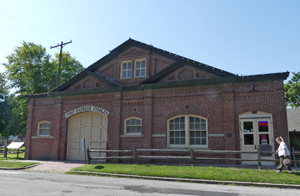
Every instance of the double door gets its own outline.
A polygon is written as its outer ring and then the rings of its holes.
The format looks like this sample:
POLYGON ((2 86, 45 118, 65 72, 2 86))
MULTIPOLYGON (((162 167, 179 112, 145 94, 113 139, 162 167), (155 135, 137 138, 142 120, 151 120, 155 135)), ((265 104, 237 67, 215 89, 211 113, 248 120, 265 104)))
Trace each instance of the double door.
MULTIPOLYGON (((257 148, 260 148, 260 150, 267 151, 273 151, 274 149, 273 142, 274 144, 272 120, 271 118, 264 117, 266 118, 256 118, 252 119, 250 118, 240 119, 240 132, 241 150, 246 151, 257 151, 257 148)), ((241 157, 245 159, 257 159, 257 154, 242 154, 241 157)), ((274 155, 272 154, 265 153, 261 153, 261 158, 264 159, 274 159, 274 155)), ((257 164, 257 162, 255 161, 243 161, 242 164, 257 164)), ((263 161, 262 164, 265 165, 274 165, 274 162, 263 161)))
MULTIPOLYGON (((84 138, 87 142, 87 146, 92 150, 106 150, 107 138, 107 126, 108 120, 107 116, 98 113, 92 112, 86 112, 74 116, 69 119, 68 134, 68 143, 67 156, 67 160, 85 160, 85 154, 81 147, 81 142, 84 138)), ((96 153, 94 152, 90 154, 93 157, 105 157, 107 153, 96 153)))

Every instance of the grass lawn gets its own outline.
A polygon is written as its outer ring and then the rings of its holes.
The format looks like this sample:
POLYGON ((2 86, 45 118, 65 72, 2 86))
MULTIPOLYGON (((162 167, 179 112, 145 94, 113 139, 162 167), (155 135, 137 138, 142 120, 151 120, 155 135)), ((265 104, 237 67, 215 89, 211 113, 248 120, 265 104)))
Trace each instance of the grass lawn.
MULTIPOLYGON (((19 158, 17 158, 17 149, 8 149, 9 153, 8 151, 7 158, 4 157, 3 152, 1 152, 0 156, 0 160, 23 160, 24 158, 24 154, 25 154, 24 152, 20 153, 19 154, 19 158), (10 154, 10 152, 15 152, 12 154, 10 154)), ((19 151, 24 150, 25 150, 25 147, 19 149, 21 150, 19 151)))
POLYGON ((213 166, 205 167, 177 166, 169 166, 147 165, 138 165, 116 164, 94 164, 75 168, 70 170, 74 171, 78 171, 99 172, 103 173, 124 174, 150 176, 168 177, 181 178, 204 179, 212 180, 231 181, 254 182, 270 183, 289 184, 300 184, 300 171, 294 171, 294 174, 288 174, 287 170, 283 170, 283 172, 276 175, 275 170, 260 170, 256 169, 234 168, 229 168, 211 167, 213 166))
POLYGON ((37 163, 33 162, 24 162, 8 161, 0 161, 0 167, 11 168, 12 168, 24 167, 29 166, 37 163))

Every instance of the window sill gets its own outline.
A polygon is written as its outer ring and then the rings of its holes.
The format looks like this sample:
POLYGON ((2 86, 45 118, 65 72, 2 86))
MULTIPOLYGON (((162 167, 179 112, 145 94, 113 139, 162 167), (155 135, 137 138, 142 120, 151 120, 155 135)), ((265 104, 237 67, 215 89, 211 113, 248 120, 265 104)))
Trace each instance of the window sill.
POLYGON ((32 136, 31 138, 33 139, 38 138, 53 138, 53 136, 32 136))
POLYGON ((119 137, 143 137, 143 135, 122 135, 119 137))
POLYGON ((170 146, 165 149, 187 149, 191 148, 195 150, 210 150, 210 148, 206 147, 193 146, 189 147, 183 146, 185 147, 176 146, 178 147, 174 146, 170 146))

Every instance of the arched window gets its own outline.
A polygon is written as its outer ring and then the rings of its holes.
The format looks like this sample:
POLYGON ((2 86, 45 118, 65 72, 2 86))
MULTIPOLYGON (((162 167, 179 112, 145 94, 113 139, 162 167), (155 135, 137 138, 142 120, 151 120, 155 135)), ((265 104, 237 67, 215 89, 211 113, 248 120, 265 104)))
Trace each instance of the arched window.
POLYGON ((126 119, 124 124, 125 124, 124 130, 126 135, 140 135, 141 133, 141 119, 137 118, 133 118, 135 117, 126 119))
POLYGON ((51 123, 46 121, 42 121, 44 122, 40 122, 38 125, 38 129, 37 134, 39 136, 50 136, 50 131, 51 123))
POLYGON ((199 116, 191 115, 185 115, 183 116, 179 116, 172 118, 168 120, 168 146, 172 146, 176 147, 177 146, 188 147, 192 146, 199 147, 208 147, 207 136, 208 136, 207 129, 207 119, 204 118, 199 116))

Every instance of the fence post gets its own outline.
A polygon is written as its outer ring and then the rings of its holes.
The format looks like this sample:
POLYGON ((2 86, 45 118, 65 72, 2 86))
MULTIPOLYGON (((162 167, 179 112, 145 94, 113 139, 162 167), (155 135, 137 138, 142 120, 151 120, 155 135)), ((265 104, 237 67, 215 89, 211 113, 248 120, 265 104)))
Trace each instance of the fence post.
POLYGON ((257 151, 258 161, 258 165, 260 171, 262 165, 261 164, 261 155, 259 147, 257 147, 257 151))
POLYGON ((192 166, 193 168, 194 163, 194 159, 193 150, 190 146, 189 152, 190 150, 190 155, 191 159, 190 157, 192 166))
POLYGON ((87 157, 88 165, 90 164, 90 154, 88 146, 86 152, 87 153, 87 157))
POLYGON ((7 150, 8 152, 7 145, 7 140, 5 140, 5 144, 4 153, 4 157, 7 157, 7 150))
POLYGON ((136 147, 134 145, 132 151, 133 152, 134 162, 136 165, 138 163, 136 151, 136 147))

